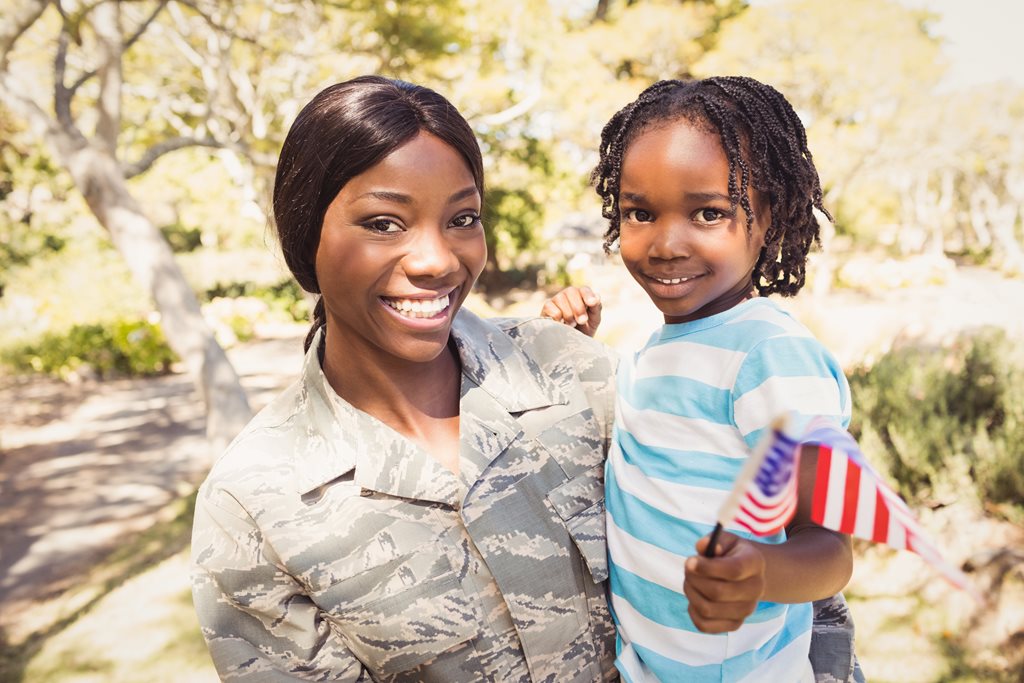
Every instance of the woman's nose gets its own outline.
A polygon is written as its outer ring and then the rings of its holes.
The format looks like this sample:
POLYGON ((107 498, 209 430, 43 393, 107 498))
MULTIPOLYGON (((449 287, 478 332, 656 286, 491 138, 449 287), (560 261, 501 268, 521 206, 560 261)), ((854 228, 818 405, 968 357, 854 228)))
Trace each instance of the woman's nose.
POLYGON ((410 250, 403 260, 403 266, 406 273, 409 277, 437 278, 446 276, 459 269, 459 260, 452 246, 446 238, 443 229, 432 227, 417 230, 416 238, 410 243, 410 250))

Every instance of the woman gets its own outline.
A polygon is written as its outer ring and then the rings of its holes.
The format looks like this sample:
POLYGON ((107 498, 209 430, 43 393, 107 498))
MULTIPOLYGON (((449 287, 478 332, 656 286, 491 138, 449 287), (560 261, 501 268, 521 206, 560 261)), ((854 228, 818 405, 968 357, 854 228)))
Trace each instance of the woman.
POLYGON ((199 492, 193 537, 194 599, 202 628, 221 678, 250 680, 589 681, 614 678, 613 630, 606 603, 602 473, 609 440, 614 362, 610 350, 551 320, 483 321, 460 307, 484 265, 486 254, 480 216, 484 179, 479 149, 470 126, 448 101, 426 88, 375 77, 362 77, 324 89, 301 111, 283 145, 274 191, 274 215, 286 263, 303 288, 320 294, 301 377, 252 421, 218 461, 199 492))

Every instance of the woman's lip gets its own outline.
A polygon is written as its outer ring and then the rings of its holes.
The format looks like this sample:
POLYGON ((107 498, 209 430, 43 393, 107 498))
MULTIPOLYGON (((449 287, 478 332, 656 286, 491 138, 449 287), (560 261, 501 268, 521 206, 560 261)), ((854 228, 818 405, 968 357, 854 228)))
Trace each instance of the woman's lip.
POLYGON ((405 295, 381 295, 381 298, 393 300, 434 300, 439 299, 445 296, 451 296, 460 288, 456 286, 448 289, 435 292, 423 292, 415 294, 405 295))
POLYGON ((405 326, 418 331, 434 331, 446 327, 450 322, 452 315, 453 307, 457 302, 457 295, 460 289, 458 286, 438 295, 427 297, 422 296, 412 297, 397 297, 383 296, 379 297, 382 307, 389 312, 391 316, 405 326), (387 303, 388 300, 396 301, 434 301, 448 296, 449 303, 435 314, 428 317, 413 317, 405 314, 387 303))

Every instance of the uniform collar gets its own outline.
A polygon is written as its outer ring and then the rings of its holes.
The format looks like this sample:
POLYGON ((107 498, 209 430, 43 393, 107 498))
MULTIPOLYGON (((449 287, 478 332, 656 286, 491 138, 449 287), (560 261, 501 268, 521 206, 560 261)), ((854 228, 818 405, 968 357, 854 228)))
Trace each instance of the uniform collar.
MULTIPOLYGON (((304 393, 296 407, 296 427, 298 442, 294 452, 298 493, 305 494, 353 470, 355 482, 364 488, 402 497, 458 505, 467 485, 417 446, 373 417, 353 407, 334 391, 323 374, 317 352, 324 333, 322 328, 316 334, 304 360, 300 392, 304 393)), ((469 390, 478 386, 489 397, 488 404, 500 408, 510 421, 513 414, 568 402, 566 394, 502 329, 463 308, 453 322, 452 334, 462 365, 461 415, 466 416, 476 411, 479 392, 469 390)), ((460 431, 465 432, 470 422, 463 418, 460 431)), ((483 459, 488 460, 496 454, 483 453, 483 459)))

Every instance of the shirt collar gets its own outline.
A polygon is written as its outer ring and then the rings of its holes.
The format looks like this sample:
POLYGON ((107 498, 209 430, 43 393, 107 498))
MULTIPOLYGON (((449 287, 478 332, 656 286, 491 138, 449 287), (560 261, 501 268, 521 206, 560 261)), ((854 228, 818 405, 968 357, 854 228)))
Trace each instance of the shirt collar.
MULTIPOLYGON (((355 481, 362 487, 408 498, 437 501, 457 506, 465 484, 421 449, 376 419, 352 406, 335 392, 323 374, 317 352, 324 333, 322 328, 316 333, 303 363, 301 387, 305 399, 298 402, 297 437, 300 441, 293 450, 298 478, 298 493, 307 493, 355 469, 355 481)), ((463 399, 459 411, 465 416, 473 411, 474 405, 467 405, 467 382, 480 387, 501 408, 511 414, 569 402, 566 393, 500 328, 463 308, 453 321, 452 334, 462 365, 463 399)))

